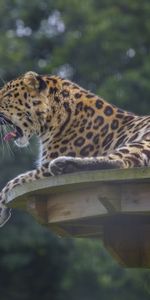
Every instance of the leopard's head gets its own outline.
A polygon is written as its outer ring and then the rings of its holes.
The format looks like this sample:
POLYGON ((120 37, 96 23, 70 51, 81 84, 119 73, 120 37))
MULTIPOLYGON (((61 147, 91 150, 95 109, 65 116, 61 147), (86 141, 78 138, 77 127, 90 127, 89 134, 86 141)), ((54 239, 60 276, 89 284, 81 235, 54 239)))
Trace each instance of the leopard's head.
POLYGON ((0 90, 0 124, 3 125, 9 124, 13 129, 4 136, 4 139, 7 140, 14 139, 17 146, 22 147, 28 145, 29 141, 33 134, 37 134, 40 130, 41 126, 44 126, 45 118, 48 108, 47 98, 48 92, 48 87, 46 81, 43 76, 36 73, 30 71, 21 76, 16 79, 9 82, 0 90))

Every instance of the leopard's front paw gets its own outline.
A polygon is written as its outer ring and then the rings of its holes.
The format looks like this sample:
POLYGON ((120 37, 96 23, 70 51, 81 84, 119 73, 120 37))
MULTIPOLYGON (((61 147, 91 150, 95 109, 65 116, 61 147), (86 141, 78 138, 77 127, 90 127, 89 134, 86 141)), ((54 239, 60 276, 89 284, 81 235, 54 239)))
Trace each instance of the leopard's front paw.
POLYGON ((78 166, 76 160, 77 159, 73 157, 69 157, 64 156, 60 157, 59 157, 51 161, 49 166, 49 170, 52 176, 53 175, 58 175, 70 173, 77 172, 78 170, 78 166))

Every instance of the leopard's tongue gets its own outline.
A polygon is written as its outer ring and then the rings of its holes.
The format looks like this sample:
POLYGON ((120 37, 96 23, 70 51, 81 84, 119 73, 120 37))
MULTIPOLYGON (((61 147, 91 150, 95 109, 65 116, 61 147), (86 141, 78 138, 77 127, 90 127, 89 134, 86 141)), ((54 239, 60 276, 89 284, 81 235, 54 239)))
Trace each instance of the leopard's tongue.
POLYGON ((8 133, 4 136, 3 140, 4 138, 4 141, 10 141, 11 139, 16 137, 17 133, 16 131, 12 131, 8 133))

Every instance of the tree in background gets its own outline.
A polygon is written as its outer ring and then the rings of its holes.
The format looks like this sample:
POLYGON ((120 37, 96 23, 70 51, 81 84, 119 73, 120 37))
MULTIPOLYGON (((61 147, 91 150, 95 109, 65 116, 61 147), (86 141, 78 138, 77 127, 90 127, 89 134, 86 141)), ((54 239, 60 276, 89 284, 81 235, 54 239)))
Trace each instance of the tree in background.
POLYGON ((59 239, 50 233, 50 232, 43 229, 35 223, 29 217, 22 214, 21 218, 16 220, 16 226, 6 226, 0 233, 0 291, 1 299, 6 300, 28 300, 32 299, 41 300, 41 299, 46 300, 52 299, 56 300, 61 299, 61 294, 63 293, 62 282, 66 272, 69 262, 69 252, 71 249, 71 243, 66 243, 63 239, 59 239))
MULTIPOLYGON (((140 113, 147 113, 148 109, 150 90, 149 80, 150 70, 150 41, 149 37, 150 29, 150 0, 125 0, 79 0, 56 0, 46 1, 0 0, 0 72, 1 84, 29 70, 33 70, 42 73, 57 74, 75 81, 86 88, 92 90, 120 107, 140 113)), ((70 240, 61 240, 55 237, 35 223, 30 217, 18 212, 6 226, 0 232, 0 294, 2 300, 23 300, 36 298, 45 300, 50 299, 62 300, 69 298, 73 300, 108 299, 115 299, 119 296, 120 300, 149 299, 149 271, 140 272, 124 270, 117 265, 104 250, 99 241, 78 241, 74 243, 70 240)), ((30 148, 23 150, 16 149, 14 145, 1 145, 0 151, 1 159, 0 163, 1 175, 0 185, 3 186, 7 180, 24 171, 34 168, 35 154, 37 147, 34 139, 30 148)))
POLYGON ((1 60, 0 73, 1 77, 5 80, 11 79, 19 74, 31 69, 41 73, 56 73, 68 77, 84 86, 98 93, 109 100, 118 105, 135 111, 139 113, 147 113, 150 90, 149 84, 150 56, 149 52, 150 46, 149 33, 150 35, 150 4, 148 0, 144 0, 141 5, 141 0, 124 0, 120 1, 104 0, 80 0, 54 0, 41 2, 38 0, 30 1, 12 0, 1 0, 0 9, 0 32, 1 36, 0 55, 1 60))

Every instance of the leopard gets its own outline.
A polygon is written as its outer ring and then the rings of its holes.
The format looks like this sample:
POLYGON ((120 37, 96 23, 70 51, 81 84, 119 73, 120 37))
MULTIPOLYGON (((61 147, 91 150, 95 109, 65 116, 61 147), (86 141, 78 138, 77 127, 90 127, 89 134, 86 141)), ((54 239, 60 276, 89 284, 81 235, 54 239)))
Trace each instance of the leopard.
POLYGON ((108 102, 101 97, 81 87, 77 84, 67 79, 54 75, 45 75, 39 74, 33 71, 29 71, 5 84, 0 90, 0 126, 8 124, 10 129, 2 138, 7 142, 12 141, 19 147, 27 147, 32 137, 36 135, 39 141, 39 148, 38 161, 35 169, 22 174, 9 181, 2 190, 0 194, 0 226, 2 227, 9 219, 11 215, 11 209, 7 207, 8 194, 17 186, 37 180, 64 174, 85 171, 89 171, 109 169, 121 169, 141 167, 146 167, 150 165, 150 115, 142 116, 133 113, 120 108, 108 102))

